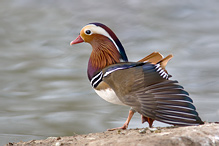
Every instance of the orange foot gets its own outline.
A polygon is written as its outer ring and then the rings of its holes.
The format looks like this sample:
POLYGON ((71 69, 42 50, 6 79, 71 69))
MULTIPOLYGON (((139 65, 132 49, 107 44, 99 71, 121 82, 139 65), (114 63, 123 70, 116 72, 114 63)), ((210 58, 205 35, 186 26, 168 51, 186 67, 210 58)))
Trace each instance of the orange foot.
POLYGON ((128 124, 126 123, 121 127, 114 128, 110 129, 106 129, 109 131, 120 130, 118 129, 126 130, 128 128, 128 124))
POLYGON ((131 110, 130 109, 128 117, 126 121, 122 127, 112 128, 113 129, 108 129, 108 131, 111 131, 120 129, 125 130, 128 128, 129 123, 131 119, 134 114, 135 113, 131 110))

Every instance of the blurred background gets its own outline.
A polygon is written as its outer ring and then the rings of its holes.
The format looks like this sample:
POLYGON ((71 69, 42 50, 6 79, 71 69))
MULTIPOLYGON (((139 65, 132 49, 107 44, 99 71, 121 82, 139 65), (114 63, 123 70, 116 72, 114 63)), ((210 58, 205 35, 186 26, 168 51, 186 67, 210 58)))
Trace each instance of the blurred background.
MULTIPOLYGON (((100 22, 105 24, 111 28, 117 35, 124 46, 130 61, 136 61, 155 51, 159 51, 166 56, 171 53, 175 56, 169 63, 167 67, 169 73, 183 85, 190 95, 203 121, 213 122, 219 120, 219 65, 217 64, 219 61, 219 1, 192 1, 186 0, 182 1, 162 0, 153 1, 127 0, 110 0, 106 1, 92 0, 88 1, 82 0, 78 1, 66 0, 46 0, 42 1, 36 0, 1 0, 0 3, 0 144, 5 144, 9 142, 27 141, 34 139, 43 139, 54 136, 69 136, 77 134, 82 134, 105 131, 106 129, 118 127, 123 125, 127 117, 129 108, 111 104, 98 97, 91 87, 86 75, 87 64, 91 50, 91 46, 85 43, 72 46, 69 45, 70 41, 76 38, 82 27, 90 22, 100 22)), ((142 125, 139 113, 135 115, 128 128, 136 128, 149 127, 146 123, 142 125)), ((153 126, 167 126, 167 125, 156 121, 153 126)))

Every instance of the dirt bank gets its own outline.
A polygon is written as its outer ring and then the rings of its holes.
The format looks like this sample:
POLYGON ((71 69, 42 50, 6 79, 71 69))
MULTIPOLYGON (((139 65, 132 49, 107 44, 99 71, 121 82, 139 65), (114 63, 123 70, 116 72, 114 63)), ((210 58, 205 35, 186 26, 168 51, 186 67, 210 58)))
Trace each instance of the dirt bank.
POLYGON ((212 123, 210 124, 206 124, 198 126, 180 127, 165 127, 161 128, 157 127, 157 129, 136 129, 122 130, 108 131, 100 133, 92 133, 85 135, 81 135, 65 137, 50 137, 44 140, 34 140, 26 142, 12 143, 7 144, 6 146, 14 146, 16 145, 23 146, 72 146, 76 145, 81 146, 85 145, 88 146, 107 145, 107 146, 111 145, 122 146, 129 146, 127 145, 135 146, 148 145, 152 146, 156 145, 181 146, 195 146, 204 145, 219 146, 219 123, 212 123))

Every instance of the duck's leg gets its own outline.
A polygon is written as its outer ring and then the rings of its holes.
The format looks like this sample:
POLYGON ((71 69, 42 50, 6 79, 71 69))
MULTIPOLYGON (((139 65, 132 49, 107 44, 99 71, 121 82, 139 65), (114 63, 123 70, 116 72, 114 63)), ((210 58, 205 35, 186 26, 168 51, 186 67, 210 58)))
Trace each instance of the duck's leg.
POLYGON ((108 129, 108 131, 111 131, 119 129, 123 129, 124 130, 128 128, 129 123, 135 112, 132 108, 129 110, 129 114, 128 117, 126 121, 122 127, 112 128, 114 129, 108 129))
POLYGON ((146 117, 142 115, 141 114, 142 124, 147 121, 149 123, 149 127, 152 128, 153 126, 152 127, 153 123, 154 120, 148 117, 146 117))

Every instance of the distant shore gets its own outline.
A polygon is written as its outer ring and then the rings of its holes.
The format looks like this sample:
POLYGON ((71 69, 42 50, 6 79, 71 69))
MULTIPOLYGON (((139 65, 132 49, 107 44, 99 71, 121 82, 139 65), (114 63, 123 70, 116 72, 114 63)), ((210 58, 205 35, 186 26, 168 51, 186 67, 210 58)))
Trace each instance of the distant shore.
POLYGON ((32 140, 27 142, 9 143, 4 146, 44 146, 84 146, 82 145, 91 146, 104 145, 108 146, 110 145, 114 146, 114 145, 118 146, 135 145, 147 145, 151 146, 156 145, 160 145, 177 146, 175 145, 183 146, 206 145, 219 146, 219 123, 208 123, 199 126, 177 127, 160 127, 149 129, 150 128, 142 129, 133 129, 123 130, 107 131, 100 133, 92 133, 84 135, 71 136, 65 137, 50 137, 44 140, 32 140))

